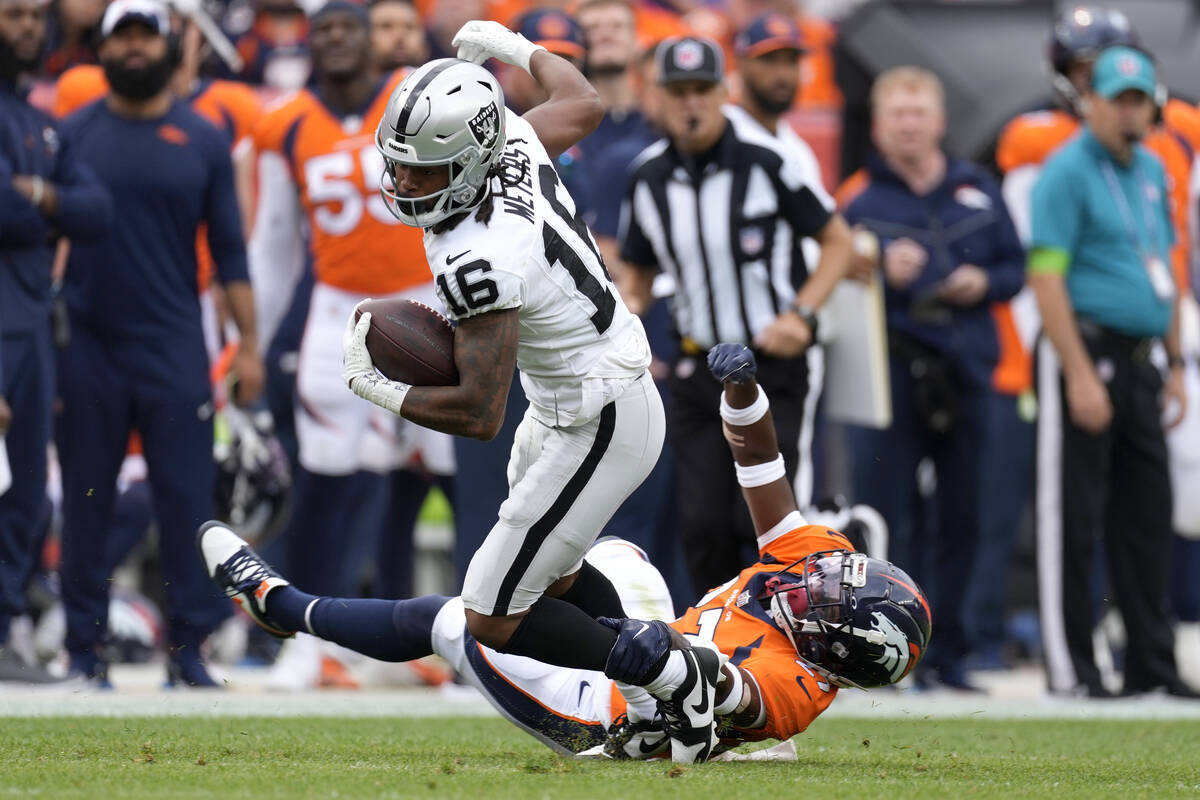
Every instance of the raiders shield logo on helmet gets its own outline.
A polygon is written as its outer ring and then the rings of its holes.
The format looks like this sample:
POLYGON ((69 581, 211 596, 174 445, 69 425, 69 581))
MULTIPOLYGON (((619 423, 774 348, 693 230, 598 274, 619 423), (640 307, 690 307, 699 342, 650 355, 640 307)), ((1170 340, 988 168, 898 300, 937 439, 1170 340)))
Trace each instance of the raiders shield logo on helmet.
POLYGON ((498 109, 494 103, 484 108, 468 122, 472 135, 483 148, 490 148, 496 140, 498 128, 498 109))

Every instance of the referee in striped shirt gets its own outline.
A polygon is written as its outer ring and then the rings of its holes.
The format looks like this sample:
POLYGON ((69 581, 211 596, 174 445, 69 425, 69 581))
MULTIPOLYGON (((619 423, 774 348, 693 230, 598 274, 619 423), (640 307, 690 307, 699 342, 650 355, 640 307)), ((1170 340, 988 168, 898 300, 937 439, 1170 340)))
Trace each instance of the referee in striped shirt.
POLYGON ((703 364, 707 350, 720 342, 740 342, 754 349, 759 366, 759 383, 768 394, 789 479, 797 485, 797 501, 802 509, 811 501, 811 446, 814 412, 822 377, 821 351, 813 346, 817 332, 816 312, 838 281, 849 274, 853 234, 821 187, 782 145, 759 126, 724 114, 723 59, 718 45, 706 39, 687 37, 663 41, 656 54, 667 137, 650 146, 636 160, 622 212, 621 256, 630 268, 621 271, 621 292, 632 310, 647 308, 656 271, 661 270, 674 279, 673 320, 681 345, 669 382, 669 436, 679 467, 677 486, 681 542, 697 590, 720 584, 757 553, 753 529, 728 457, 719 412, 721 388, 703 364), (813 237, 821 246, 821 257, 811 272, 801 252, 802 237, 813 237))

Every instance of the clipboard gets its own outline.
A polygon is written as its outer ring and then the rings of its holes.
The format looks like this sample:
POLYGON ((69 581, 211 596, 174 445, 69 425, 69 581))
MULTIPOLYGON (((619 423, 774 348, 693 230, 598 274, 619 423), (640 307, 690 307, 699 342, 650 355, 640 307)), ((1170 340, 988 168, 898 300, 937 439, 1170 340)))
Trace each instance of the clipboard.
POLYGON ((886 430, 893 422, 886 318, 882 280, 877 273, 868 285, 845 279, 838 284, 820 311, 820 326, 825 353, 825 372, 823 396, 825 414, 830 421, 886 430))

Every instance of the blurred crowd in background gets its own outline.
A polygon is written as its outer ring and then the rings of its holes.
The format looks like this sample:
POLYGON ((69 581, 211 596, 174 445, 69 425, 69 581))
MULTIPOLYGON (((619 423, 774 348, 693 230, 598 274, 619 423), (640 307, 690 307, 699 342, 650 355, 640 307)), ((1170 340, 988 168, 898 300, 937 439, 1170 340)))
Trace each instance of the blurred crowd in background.
MULTIPOLYGON (((1200 534, 1200 431, 1182 407, 1118 409, 1169 435, 1171 490, 1139 494, 1132 510, 1111 510, 1143 473, 1086 475, 1096 519, 1061 523, 1063 502, 1036 490, 1054 443, 1036 425, 1048 400, 1035 379, 1039 298, 1026 285, 1026 251, 1041 246, 1034 196, 1042 164, 1092 118, 1093 65, 1108 47, 1151 50, 1128 17, 1107 8, 1044 7, 1045 98, 991 133, 991 158, 947 159, 940 146, 959 120, 946 117, 957 76, 930 63, 872 74, 867 117, 843 96, 852 79, 838 35, 876 3, 781 0, 373 0, 174 0, 160 18, 152 0, 69 0, 0 0, 0 114, 26 103, 59 122, 0 121, 0 178, 13 186, 0 208, 0 433, 6 428, 13 489, 0 500, 0 681, 49 681, 70 671, 104 685, 106 664, 168 654, 168 681, 210 686, 204 661, 269 665, 273 689, 448 681, 438 664, 378 665, 301 636, 282 648, 213 594, 190 547, 196 524, 214 515, 228 520, 303 590, 326 595, 399 597, 431 592, 454 594, 507 489, 505 466, 524 400, 515 381, 505 430, 490 443, 429 435, 357 399, 340 382, 340 333, 351 308, 364 296, 406 296, 437 304, 417 231, 398 226, 376 194, 382 167, 372 137, 388 95, 410 67, 454 54, 451 37, 469 19, 496 19, 582 69, 608 110, 598 130, 556 160, 560 175, 631 308, 641 314, 656 354, 652 370, 667 401, 671 448, 603 533, 633 541, 664 574, 680 611, 738 565, 696 543, 697 488, 713 475, 672 399, 704 365, 694 308, 675 294, 687 276, 677 239, 709 242, 699 194, 682 222, 667 177, 645 177, 664 135, 696 182, 725 168, 719 151, 688 149, 688 135, 708 124, 775 138, 809 169, 800 176, 849 232, 846 242, 812 233, 827 248, 846 246, 841 276, 880 290, 891 403, 882 425, 850 425, 820 402, 820 345, 853 322, 802 306, 803 339, 787 357, 803 363, 789 471, 808 519, 844 529, 873 554, 892 558, 930 591, 943 650, 915 676, 918 687, 978 691, 970 674, 1046 659, 1052 691, 1096 697, 1120 693, 1130 648, 1174 648, 1171 667, 1123 687, 1129 692, 1200 685, 1200 534), (18 149, 42 149, 85 162, 90 176, 23 178, 18 149), (137 144, 130 119, 150 120, 154 138, 203 154, 193 173, 137 144), (156 85, 209 122, 225 147, 219 155, 191 120, 149 105, 156 85), (45 14, 44 40, 35 60, 21 54, 20 13, 45 14), (1136 529, 1142 516, 1157 528, 1149 550, 1117 549, 1114 529, 1136 529), (123 195, 165 205, 172 193, 193 193, 195 205, 140 217, 123 195), (149 287, 132 266, 145 251, 148 271, 171 261, 172 280, 149 287), (704 47, 655 58, 660 44, 694 36, 704 47), (146 78, 160 37, 165 47, 163 80, 146 78), (1148 642, 1127 630, 1159 626, 1176 640, 1148 642), (66 191, 98 180, 111 200, 66 191), (200 222, 179 259, 183 216, 200 222), (125 99, 110 118, 99 110, 110 90, 125 99), (29 425, 30 409, 45 406, 46 424, 29 425), (44 228, 28 234, 30 210, 44 228), (235 243, 213 229, 242 231, 235 243)), ((1128 356, 1162 374, 1168 400, 1199 408, 1196 229, 1200 112, 1156 81, 1150 92, 1155 111, 1144 140, 1165 169, 1174 327, 1130 337, 1128 356)), ((779 236, 771 213, 750 211, 757 190, 742 185, 743 201, 720 213, 723 243, 740 270, 779 236)), ((523 112, 544 99, 528 73, 496 65, 509 105, 523 112)), ((813 275, 822 251, 809 239, 802 254, 775 255, 785 273, 813 275)), ((1142 447, 1103 454, 1118 466, 1141 463, 1142 447)), ((731 297, 709 287, 713 331, 731 297)), ((697 258, 711 277, 718 261, 702 243, 697 258)))

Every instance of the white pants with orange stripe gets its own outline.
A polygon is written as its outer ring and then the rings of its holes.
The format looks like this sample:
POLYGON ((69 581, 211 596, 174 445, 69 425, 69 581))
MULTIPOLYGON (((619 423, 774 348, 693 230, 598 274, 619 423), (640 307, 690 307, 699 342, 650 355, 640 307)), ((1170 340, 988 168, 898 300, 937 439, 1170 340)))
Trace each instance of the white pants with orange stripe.
MULTIPOLYGON (((552 666, 522 656, 500 653, 477 643, 467 631, 464 607, 461 598, 454 598, 441 609, 432 628, 433 650, 480 691, 503 716, 558 752, 571 755, 602 743, 612 719, 613 682, 601 672, 552 666)), ((664 579, 639 548, 624 540, 609 538, 596 543, 585 558, 612 581, 630 618, 674 620, 673 606, 664 579)))
MULTIPOLYGON (((346 323, 355 306, 367 296, 332 287, 318 282, 314 287, 298 358, 297 379, 296 429, 300 463, 307 470, 322 475, 347 475, 360 470, 384 473, 400 467, 416 452, 420 452, 424 467, 435 474, 454 473, 453 442, 451 436, 405 422, 391 413, 356 396, 347 388, 343 377, 342 337, 346 323)), ((434 290, 434 284, 429 282, 390 296, 417 300, 435 308, 443 307, 434 290)))

